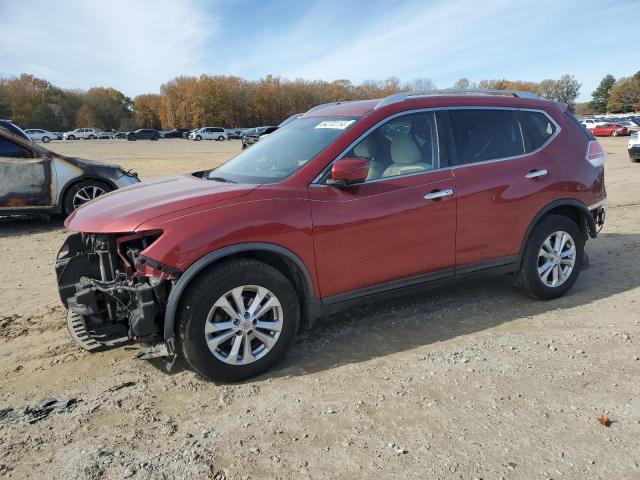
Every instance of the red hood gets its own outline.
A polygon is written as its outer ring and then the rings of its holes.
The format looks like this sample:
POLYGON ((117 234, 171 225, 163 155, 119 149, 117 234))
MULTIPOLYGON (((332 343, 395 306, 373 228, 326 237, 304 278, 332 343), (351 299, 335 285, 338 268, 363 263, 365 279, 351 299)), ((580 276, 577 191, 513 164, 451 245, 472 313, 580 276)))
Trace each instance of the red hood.
POLYGON ((71 230, 92 233, 134 232, 139 225, 159 216, 201 205, 220 201, 244 195, 255 189, 258 185, 247 185, 224 183, 201 179, 188 174, 178 176, 164 177, 140 183, 112 192, 84 205, 71 214, 64 225, 71 230))

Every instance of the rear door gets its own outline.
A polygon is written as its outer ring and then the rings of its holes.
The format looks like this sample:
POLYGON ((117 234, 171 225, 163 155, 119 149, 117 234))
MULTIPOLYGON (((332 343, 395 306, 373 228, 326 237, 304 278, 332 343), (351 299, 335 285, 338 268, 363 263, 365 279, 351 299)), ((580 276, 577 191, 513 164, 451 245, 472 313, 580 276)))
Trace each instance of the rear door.
POLYGON ((51 207, 54 203, 56 180, 53 174, 51 161, 48 157, 36 156, 33 151, 10 138, 0 137, 0 213, 5 210, 26 209, 36 207, 51 207))
POLYGON ((537 212, 555 199, 554 176, 553 164, 543 148, 558 133, 558 126, 545 112, 498 108, 462 108, 448 110, 450 139, 455 153, 452 169, 455 180, 458 199, 456 244, 456 269, 460 271, 513 262, 520 249, 525 232, 537 212))

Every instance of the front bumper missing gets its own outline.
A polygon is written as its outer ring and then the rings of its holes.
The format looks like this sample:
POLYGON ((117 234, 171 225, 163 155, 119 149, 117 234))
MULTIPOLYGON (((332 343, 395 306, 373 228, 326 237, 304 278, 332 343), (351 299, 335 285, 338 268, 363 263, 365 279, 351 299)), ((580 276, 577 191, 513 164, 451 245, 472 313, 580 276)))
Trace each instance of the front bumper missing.
POLYGON ((60 251, 55 265, 61 301, 68 309, 67 325, 70 333, 78 345, 89 351, 99 351, 136 342, 141 344, 140 358, 151 358, 170 354, 163 340, 164 312, 167 298, 173 282, 165 278, 147 278, 135 268, 142 245, 138 249, 139 238, 133 238, 131 243, 124 243, 112 235, 75 234, 68 237, 60 251))

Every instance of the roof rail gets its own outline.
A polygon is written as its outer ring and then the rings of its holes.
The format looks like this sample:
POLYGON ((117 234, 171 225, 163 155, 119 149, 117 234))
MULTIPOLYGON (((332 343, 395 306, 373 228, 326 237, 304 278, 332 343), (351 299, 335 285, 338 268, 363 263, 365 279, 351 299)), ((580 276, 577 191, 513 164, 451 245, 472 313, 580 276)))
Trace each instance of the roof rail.
POLYGON ((346 100, 342 101, 339 101, 322 104, 316 106, 312 108, 305 112, 302 116, 305 116, 310 113, 313 112, 327 108, 347 103, 353 102, 355 100, 346 100))
POLYGON ((381 100, 373 109, 378 109, 396 103, 400 102, 412 97, 435 96, 477 95, 485 95, 508 96, 519 98, 538 98, 534 93, 525 91, 488 89, 443 89, 439 90, 409 91, 393 94, 381 100))

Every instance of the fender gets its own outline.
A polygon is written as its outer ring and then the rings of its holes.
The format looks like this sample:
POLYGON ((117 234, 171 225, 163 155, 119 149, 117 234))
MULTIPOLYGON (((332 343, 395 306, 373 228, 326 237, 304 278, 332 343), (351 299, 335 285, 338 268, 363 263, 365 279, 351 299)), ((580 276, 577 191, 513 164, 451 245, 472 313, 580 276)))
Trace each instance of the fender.
POLYGON ((565 206, 577 208, 584 216, 586 220, 589 233, 592 238, 596 238, 597 234, 597 229, 594 217, 593 216, 586 205, 579 201, 574 199, 559 199, 548 204, 539 211, 534 217, 528 227, 521 243, 519 257, 521 258, 528 239, 532 230, 543 216, 550 211, 556 208, 565 206))
POLYGON ((305 304, 301 306, 311 324, 317 316, 317 303, 313 294, 313 283, 310 275, 305 265, 296 254, 285 248, 276 244, 253 242, 228 246, 212 252, 201 258, 189 267, 180 277, 174 285, 167 301, 164 323, 164 339, 170 352, 176 354, 175 334, 176 315, 180 299, 186 288, 198 273, 213 263, 231 255, 251 251, 265 251, 277 253, 293 263, 303 275, 303 291, 305 299, 305 304))

